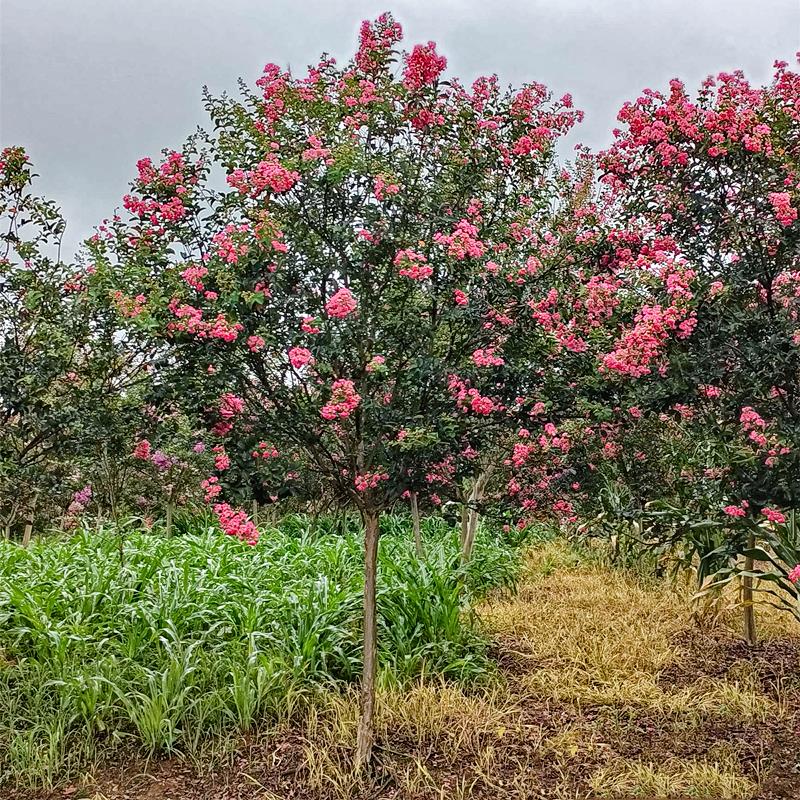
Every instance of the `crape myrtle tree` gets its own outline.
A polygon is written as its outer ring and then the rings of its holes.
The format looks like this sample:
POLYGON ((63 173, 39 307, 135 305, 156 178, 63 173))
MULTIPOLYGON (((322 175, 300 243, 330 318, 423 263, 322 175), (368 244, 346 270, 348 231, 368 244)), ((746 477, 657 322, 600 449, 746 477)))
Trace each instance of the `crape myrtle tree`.
POLYGON ((49 524, 70 504, 70 490, 81 490, 80 500, 88 504, 92 489, 76 483, 80 478, 78 467, 88 410, 101 408, 90 402, 94 382, 90 375, 94 367, 91 342, 92 314, 81 278, 60 259, 60 239, 66 225, 54 204, 31 193, 34 174, 28 157, 21 147, 8 147, 0 153, 0 367, 0 513, 6 538, 21 527, 24 544, 29 541, 37 516, 49 524))
POLYGON ((772 84, 754 88, 739 71, 707 79, 693 98, 679 81, 672 81, 668 94, 648 90, 635 102, 626 104, 618 116, 623 125, 612 147, 601 156, 605 182, 615 195, 615 217, 621 224, 642 226, 654 240, 672 243, 689 265, 692 279, 683 287, 664 285, 642 298, 637 346, 663 348, 664 360, 641 374, 611 362, 609 368, 631 378, 631 403, 656 414, 676 417, 703 447, 703 454, 685 469, 684 480, 714 482, 720 505, 706 512, 728 531, 721 553, 742 565, 725 573, 742 575, 746 639, 754 642, 752 578, 768 579, 796 597, 788 574, 798 559, 797 544, 779 541, 787 509, 796 509, 800 492, 800 267, 798 211, 800 198, 800 76, 779 61, 772 84), (678 290, 691 308, 691 336, 666 338, 659 346, 663 306, 678 290), (754 558, 769 563, 769 569, 754 570, 754 558))
POLYGON ((368 761, 372 748, 376 658, 376 563, 380 512, 408 491, 419 491, 430 470, 451 458, 454 483, 476 478, 485 468, 484 454, 516 415, 527 416, 537 399, 556 340, 533 321, 530 311, 569 270, 547 225, 557 216, 560 175, 554 168, 554 142, 580 118, 568 96, 554 102, 541 84, 503 91, 495 78, 479 78, 469 88, 443 75, 446 63, 432 42, 398 53, 402 29, 388 14, 362 25, 356 57, 342 68, 326 56, 301 79, 268 64, 254 91, 242 85, 240 98, 205 96, 215 133, 191 139, 181 152, 168 152, 159 165, 143 159, 126 210, 91 246, 97 278, 137 305, 127 320, 159 341, 168 353, 179 394, 205 423, 219 462, 205 486, 224 530, 254 542, 257 531, 242 509, 228 502, 226 475, 233 452, 279 467, 272 479, 290 486, 300 469, 361 512, 365 534, 364 665, 358 763, 368 761), (549 252, 547 264, 535 254, 549 252))

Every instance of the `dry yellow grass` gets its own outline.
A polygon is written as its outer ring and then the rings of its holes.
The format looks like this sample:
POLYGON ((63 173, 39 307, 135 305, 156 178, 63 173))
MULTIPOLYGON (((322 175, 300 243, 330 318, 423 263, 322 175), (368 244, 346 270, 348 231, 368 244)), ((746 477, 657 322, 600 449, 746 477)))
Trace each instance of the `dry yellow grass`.
POLYGON ((628 763, 624 762, 611 764, 596 771, 589 780, 589 785, 598 798, 646 798, 653 800, 660 798, 696 798, 700 800, 748 800, 755 794, 757 787, 752 781, 740 775, 735 764, 719 764, 703 762, 673 760, 657 766, 648 763, 636 762, 628 763))
MULTIPOLYGON (((752 798, 757 788, 752 768, 747 776, 734 748, 722 742, 696 758, 623 758, 615 748, 642 714, 669 738, 697 730, 705 723, 760 725, 785 713, 783 705, 761 692, 755 672, 744 662, 723 678, 701 677, 676 686, 661 678, 662 671, 682 662, 679 634, 695 626, 689 591, 654 582, 644 584, 633 576, 582 560, 565 542, 555 541, 530 553, 518 595, 490 600, 478 611, 486 629, 499 638, 506 655, 517 662, 507 680, 472 694, 449 684, 424 682, 407 690, 382 690, 379 699, 379 732, 383 773, 400 798, 448 798, 493 797, 526 800, 537 798, 641 797, 752 798), (559 724, 536 723, 536 712, 547 718, 550 709, 562 709, 566 720, 559 724)), ((370 797, 372 790, 353 769, 351 755, 357 721, 357 697, 353 695, 331 696, 323 705, 311 710, 306 727, 305 756, 308 786, 326 797, 370 797)), ((770 611, 760 614, 764 636, 785 636, 793 624, 770 611)))

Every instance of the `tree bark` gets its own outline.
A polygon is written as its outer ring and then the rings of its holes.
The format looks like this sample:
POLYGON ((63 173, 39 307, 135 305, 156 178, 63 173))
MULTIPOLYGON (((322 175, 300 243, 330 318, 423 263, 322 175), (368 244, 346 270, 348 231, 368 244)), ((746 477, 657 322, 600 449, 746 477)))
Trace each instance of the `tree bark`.
POLYGON ((368 510, 363 513, 365 542, 364 549, 365 558, 364 607, 364 618, 363 641, 364 653, 361 692, 361 714, 358 727, 357 740, 356 766, 359 770, 370 763, 375 735, 374 715, 377 669, 377 612, 376 601, 377 561, 379 534, 379 515, 376 511, 368 510))
POLYGON ((33 521, 30 519, 26 521, 24 529, 22 541, 22 547, 28 547, 31 541, 33 525, 33 521))
MULTIPOLYGON (((741 598, 743 609, 743 633, 745 641, 751 647, 755 646, 757 642, 755 623, 755 611, 753 601, 753 578, 748 576, 742 576, 741 581, 741 598)), ((745 571, 752 572, 754 565, 754 558, 746 557, 744 561, 744 567, 745 571)), ((755 537, 751 533, 748 538, 748 549, 755 548, 755 537)))
POLYGON ((468 563, 471 557, 479 518, 479 512, 476 506, 482 501, 488 483, 491 476, 491 471, 487 469, 479 475, 472 487, 467 506, 468 506, 466 530, 464 528, 464 522, 462 516, 462 551, 461 560, 464 565, 468 563))
POLYGON ((461 520, 460 543, 462 554, 466 545, 468 532, 469 516, 469 498, 462 503, 461 512, 461 520))
POLYGON ((171 501, 168 501, 166 508, 166 522, 165 520, 166 537, 171 539, 173 531, 173 506, 171 501))
POLYGON ((424 558, 424 549, 421 537, 421 528, 418 501, 418 497, 416 492, 410 492, 410 499, 413 530, 416 552, 419 559, 424 558))
POLYGON ((22 546, 24 547, 28 547, 31 541, 34 522, 35 511, 38 498, 38 493, 34 498, 32 505, 29 510, 23 533, 22 546))

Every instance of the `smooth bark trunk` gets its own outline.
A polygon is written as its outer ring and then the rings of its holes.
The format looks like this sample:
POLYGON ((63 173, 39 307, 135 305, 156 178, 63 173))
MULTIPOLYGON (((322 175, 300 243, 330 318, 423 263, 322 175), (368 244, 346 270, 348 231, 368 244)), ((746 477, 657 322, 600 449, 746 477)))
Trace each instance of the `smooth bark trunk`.
POLYGON ((33 524, 32 520, 28 520, 25 525, 23 534, 22 543, 22 547, 28 547, 30 543, 32 535, 33 524))
MULTIPOLYGON (((751 647, 756 645, 757 641, 755 622, 755 611, 753 601, 753 578, 748 576, 742 576, 741 581, 741 597, 743 609, 743 633, 745 641, 751 647)), ((752 572, 754 565, 754 558, 746 557, 744 561, 744 567, 745 571, 752 572)), ((750 534, 748 541, 748 549, 755 548, 755 539, 753 534, 750 534)))
POLYGON ((462 564, 467 564, 471 557, 479 519, 478 505, 483 499, 491 474, 491 470, 485 470, 478 477, 473 485, 466 508, 466 526, 462 515, 462 552, 461 556, 462 564))
POLYGON ((368 511, 364 513, 365 557, 365 577, 363 603, 364 617, 363 639, 364 653, 361 692, 361 714, 358 727, 357 740, 356 767, 360 769, 368 765, 371 759, 375 735, 374 717, 377 670, 377 614, 376 601, 377 559, 379 535, 379 514, 374 511, 368 511))
POLYGON ((416 551, 418 558, 424 558, 424 549, 421 534, 421 526, 417 492, 411 492, 410 498, 413 532, 416 551))

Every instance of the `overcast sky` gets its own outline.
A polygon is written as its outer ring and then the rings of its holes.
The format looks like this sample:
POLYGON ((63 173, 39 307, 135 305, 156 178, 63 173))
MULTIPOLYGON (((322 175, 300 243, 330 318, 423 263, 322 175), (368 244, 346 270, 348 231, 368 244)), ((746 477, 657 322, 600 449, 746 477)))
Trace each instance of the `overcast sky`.
POLYGON ((39 190, 59 202, 68 221, 66 248, 68 253, 120 202, 139 156, 156 154, 164 147, 179 147, 185 136, 205 121, 200 92, 205 83, 215 92, 233 88, 240 75, 252 83, 268 61, 299 71, 325 51, 344 61, 353 52, 360 20, 390 9, 405 28, 406 44, 434 39, 449 62, 449 72, 466 80, 495 71, 506 84, 538 79, 560 94, 569 90, 588 115, 576 138, 596 148, 608 143, 619 105, 647 86, 662 88, 674 76, 694 85, 711 72, 742 68, 753 81, 766 82, 776 57, 791 61, 800 44, 800 0, 396 0, 392 3, 333 0, 0 0, 0 143, 25 145, 40 172, 39 190))

